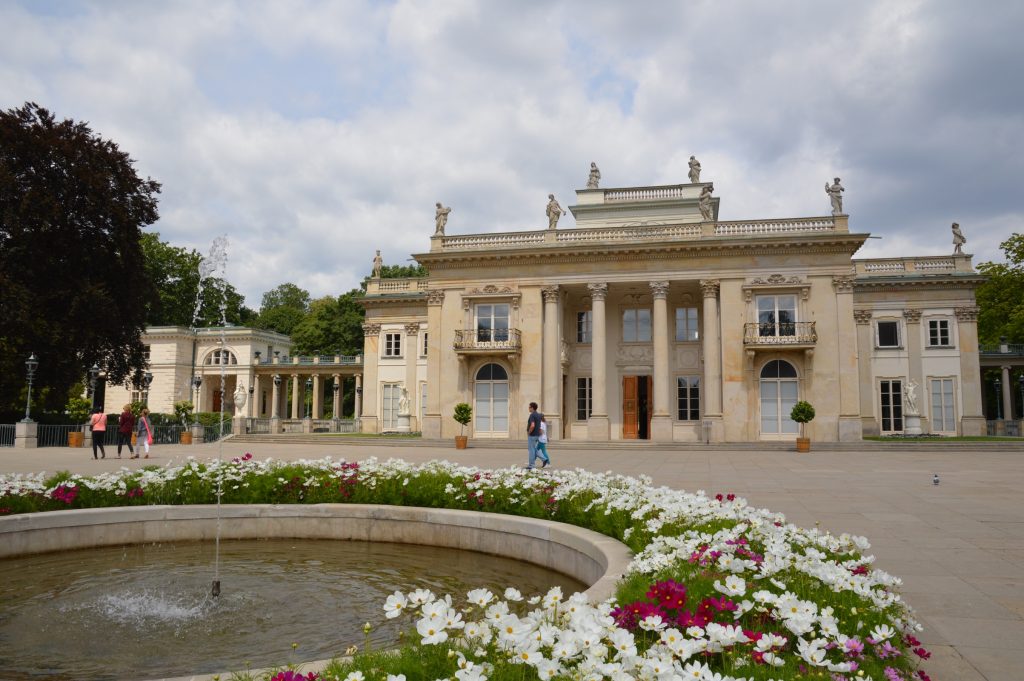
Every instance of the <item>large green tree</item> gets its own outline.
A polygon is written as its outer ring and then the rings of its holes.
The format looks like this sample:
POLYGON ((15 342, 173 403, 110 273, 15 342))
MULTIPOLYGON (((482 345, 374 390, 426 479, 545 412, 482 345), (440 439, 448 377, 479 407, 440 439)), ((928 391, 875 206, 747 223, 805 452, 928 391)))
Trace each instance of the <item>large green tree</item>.
POLYGON ((362 354, 363 338, 362 325, 364 317, 364 310, 358 301, 365 294, 359 289, 354 289, 337 297, 329 296, 312 301, 309 312, 294 328, 291 335, 294 346, 293 351, 299 355, 340 353, 347 355, 362 354))
POLYGON ((1024 343, 1024 235, 1016 233, 999 245, 1007 258, 1005 263, 982 262, 976 268, 989 279, 976 290, 976 297, 980 310, 978 325, 980 343, 997 344, 1003 336, 1011 343, 1024 343))
POLYGON ((95 363, 103 367, 112 381, 120 381, 145 366, 140 338, 152 289, 144 268, 140 240, 142 228, 157 221, 158 182, 138 177, 131 159, 117 144, 94 133, 86 123, 60 119, 32 102, 0 113, 0 364, 0 410, 18 408, 25 380, 25 359, 34 351, 40 363, 35 382, 46 408, 57 409, 64 405, 70 387, 82 378, 85 369, 95 363))
POLYGON ((159 233, 147 233, 142 235, 141 241, 147 275, 153 286, 154 295, 148 304, 146 320, 147 326, 191 326, 195 323, 196 328, 221 325, 222 321, 221 309, 224 305, 224 318, 229 324, 248 325, 254 322, 256 313, 244 305, 244 297, 229 283, 219 278, 203 279, 203 293, 197 316, 196 311, 197 294, 200 281, 200 264, 203 258, 197 250, 190 250, 161 241, 159 233))
POLYGON ((279 332, 283 334, 290 335, 295 327, 305 319, 310 309, 310 296, 309 292, 291 283, 284 283, 267 292, 263 296, 259 315, 255 322, 258 327, 279 332))

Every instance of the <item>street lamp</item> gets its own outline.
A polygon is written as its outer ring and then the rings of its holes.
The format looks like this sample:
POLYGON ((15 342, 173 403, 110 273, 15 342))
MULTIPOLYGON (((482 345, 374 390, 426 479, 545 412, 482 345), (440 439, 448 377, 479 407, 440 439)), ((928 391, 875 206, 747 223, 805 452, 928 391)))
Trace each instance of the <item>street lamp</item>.
POLYGON ((312 396, 311 392, 313 383, 311 377, 307 377, 305 384, 307 397, 307 414, 306 418, 311 418, 312 406, 312 396))
POLYGON ((254 393, 255 389, 253 385, 250 385, 248 389, 249 399, 249 417, 252 418, 253 410, 253 405, 254 393))
POLYGON ((1021 402, 1022 420, 1024 420, 1024 372, 1022 372, 1018 379, 1019 384, 1020 388, 1021 402))
POLYGON ((95 364, 88 370, 89 384, 89 392, 91 400, 91 405, 93 411, 96 407, 96 384, 100 370, 97 364, 95 364))
POLYGON ((31 423, 30 412, 30 404, 33 381, 35 372, 39 363, 33 352, 25 363, 27 374, 27 385, 28 383, 26 402, 25 416, 22 423, 31 423))
POLYGON ((201 375, 197 374, 193 376, 193 384, 196 394, 194 408, 194 420, 193 425, 199 425, 198 415, 199 395, 200 388, 203 380, 201 375))
POLYGON ((153 379, 153 375, 151 371, 146 371, 143 376, 143 402, 148 408, 148 400, 150 387, 153 379))
POLYGON ((994 381, 995 390, 996 396, 997 416, 997 420, 1002 420, 1002 413, 1001 409, 1002 405, 1001 386, 1001 382, 1000 378, 996 377, 994 381))

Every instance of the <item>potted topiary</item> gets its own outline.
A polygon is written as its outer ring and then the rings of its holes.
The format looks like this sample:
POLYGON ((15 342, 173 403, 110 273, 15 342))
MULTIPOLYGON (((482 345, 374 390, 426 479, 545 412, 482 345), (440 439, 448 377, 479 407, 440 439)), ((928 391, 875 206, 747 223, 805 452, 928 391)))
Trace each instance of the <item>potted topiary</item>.
POLYGON ((472 407, 466 403, 460 403, 455 406, 453 417, 462 427, 460 434, 455 439, 456 449, 467 449, 468 437, 464 435, 464 427, 469 424, 472 419, 472 407))
POLYGON ((179 437, 181 444, 188 445, 192 444, 192 433, 188 428, 192 419, 193 409, 193 403, 187 400, 175 402, 173 406, 176 417, 183 427, 179 437))
POLYGON ((805 453, 809 452, 810 446, 810 438, 804 437, 805 431, 805 424, 814 419, 815 415, 815 411, 813 407, 810 403, 801 400, 796 403, 791 411, 790 418, 794 421, 800 424, 800 436, 796 439, 798 453, 805 453))
POLYGON ((82 424, 86 423, 91 409, 91 404, 90 400, 80 397, 70 397, 65 407, 65 410, 73 424, 79 427, 68 431, 68 447, 82 447, 84 444, 84 428, 82 424))

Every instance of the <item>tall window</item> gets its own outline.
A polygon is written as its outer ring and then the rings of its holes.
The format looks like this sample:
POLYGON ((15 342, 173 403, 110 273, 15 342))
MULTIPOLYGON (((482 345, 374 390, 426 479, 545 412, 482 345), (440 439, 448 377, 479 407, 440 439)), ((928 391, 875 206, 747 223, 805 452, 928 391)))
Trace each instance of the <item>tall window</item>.
POLYGON ((796 295, 769 295, 757 297, 757 307, 759 330, 759 336, 791 336, 796 335, 796 295))
POLYGON ((422 337, 422 341, 421 356, 426 357, 428 354, 428 332, 423 332, 422 337))
POLYGON ((205 364, 210 365, 237 365, 237 360, 233 353, 226 349, 217 349, 209 354, 206 359, 205 364))
POLYGON ((955 418, 954 383, 952 378, 944 378, 942 379, 931 379, 931 386, 930 395, 932 422, 931 427, 933 432, 956 432, 955 418))
POLYGON ((578 377, 576 382, 577 386, 577 408, 576 421, 587 421, 592 411, 592 377, 578 377))
POLYGON ((893 321, 877 321, 877 347, 882 348, 895 348, 900 347, 899 321, 891 320, 893 321))
POLYGON ((476 328, 479 342, 507 342, 509 338, 509 304, 481 304, 476 306, 476 328))
POLYGON ((695 341, 699 339, 697 308, 693 307, 689 308, 676 308, 676 341, 695 341))
POLYGON ((577 313, 577 326, 576 339, 577 343, 592 343, 592 311, 583 311, 577 313))
POLYGON ((798 424, 790 418, 791 411, 798 398, 797 374, 795 368, 787 362, 780 360, 774 360, 766 363, 761 372, 760 381, 761 434, 795 434, 799 432, 798 424))
POLYGON ((144 350, 143 355, 144 360, 148 363, 151 359, 151 346, 147 344, 143 346, 144 350))
POLYGON ((382 413, 383 430, 395 430, 397 427, 397 417, 399 410, 399 404, 401 389, 400 385, 396 384, 384 384, 382 387, 382 413))
POLYGON ((694 421, 700 419, 700 403, 699 398, 700 394, 699 381, 699 377, 693 376, 677 378, 677 416, 678 420, 687 420, 694 421))
POLYGON ((402 341, 401 338, 402 334, 399 332, 395 332, 391 333, 385 333, 384 357, 401 357, 402 355, 401 345, 402 341))
POLYGON ((474 435, 506 435, 508 431, 509 397, 508 374, 501 365, 490 363, 480 368, 475 377, 474 435))
POLYGON ((650 309, 625 309, 623 312, 623 342, 651 342, 651 313, 650 309))
POLYGON ((902 380, 894 380, 884 379, 880 383, 881 432, 903 432, 903 415, 902 380))
POLYGON ((950 339, 949 320, 945 319, 933 319, 928 321, 929 342, 929 346, 936 347, 950 347, 950 339))

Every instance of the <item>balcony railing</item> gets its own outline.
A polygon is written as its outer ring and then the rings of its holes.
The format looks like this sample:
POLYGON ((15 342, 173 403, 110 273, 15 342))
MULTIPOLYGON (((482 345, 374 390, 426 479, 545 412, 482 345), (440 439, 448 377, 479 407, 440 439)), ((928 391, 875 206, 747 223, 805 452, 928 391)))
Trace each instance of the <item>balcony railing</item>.
POLYGON ((785 322, 777 323, 771 322, 765 323, 755 322, 745 324, 744 333, 744 344, 752 346, 792 347, 803 346, 812 346, 818 341, 814 322, 785 322))
POLYGON ((492 353, 519 353, 521 349, 521 335, 519 329, 466 329, 455 331, 454 349, 458 352, 492 353))

